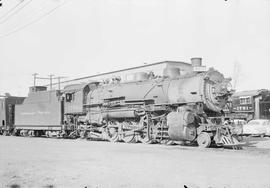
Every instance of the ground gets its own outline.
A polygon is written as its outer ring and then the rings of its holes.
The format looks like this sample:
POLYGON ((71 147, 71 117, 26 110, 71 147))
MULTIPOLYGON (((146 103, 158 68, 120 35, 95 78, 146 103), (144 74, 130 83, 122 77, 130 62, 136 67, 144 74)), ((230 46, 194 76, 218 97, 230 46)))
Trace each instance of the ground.
POLYGON ((180 188, 185 186, 189 188, 204 187, 270 187, 270 138, 260 138, 251 140, 243 150, 231 150, 219 148, 201 149, 193 147, 175 146, 115 143, 81 140, 72 140, 40 138, 8 137, 0 136, 0 187, 43 187, 80 187, 85 188, 136 187, 153 187, 157 188, 166 187, 178 187, 180 188))

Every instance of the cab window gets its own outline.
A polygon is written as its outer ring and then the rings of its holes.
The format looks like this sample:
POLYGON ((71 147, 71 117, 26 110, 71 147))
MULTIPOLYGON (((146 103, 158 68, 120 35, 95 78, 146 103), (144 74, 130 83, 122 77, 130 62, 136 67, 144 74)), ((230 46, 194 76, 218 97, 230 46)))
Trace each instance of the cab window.
POLYGON ((74 93, 66 93, 66 102, 70 102, 74 100, 74 93))

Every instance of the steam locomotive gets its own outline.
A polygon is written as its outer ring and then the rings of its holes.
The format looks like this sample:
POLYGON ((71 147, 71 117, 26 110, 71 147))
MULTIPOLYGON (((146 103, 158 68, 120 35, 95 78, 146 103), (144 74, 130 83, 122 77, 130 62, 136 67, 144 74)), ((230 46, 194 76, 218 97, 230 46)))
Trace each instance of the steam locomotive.
POLYGON ((39 86, 31 87, 28 96, 21 105, 16 105, 15 112, 15 121, 13 134, 24 136, 39 136, 44 135, 49 136, 69 137, 73 138, 82 137, 90 139, 95 139, 108 140, 112 142, 123 141, 128 143, 135 142, 151 143, 174 142, 184 142, 192 144, 196 144, 200 147, 220 146, 237 148, 240 144, 237 139, 232 133, 231 129, 222 125, 222 110, 231 94, 230 85, 230 79, 226 79, 220 72, 211 68, 208 70, 201 70, 201 58, 192 58, 192 70, 182 75, 179 67, 173 66, 167 66, 164 70, 162 75, 156 75, 152 72, 148 73, 144 72, 136 72, 129 75, 130 79, 123 81, 117 77, 111 81, 91 81, 81 84, 74 84, 65 86, 63 90, 51 90, 47 91, 45 86, 39 86))

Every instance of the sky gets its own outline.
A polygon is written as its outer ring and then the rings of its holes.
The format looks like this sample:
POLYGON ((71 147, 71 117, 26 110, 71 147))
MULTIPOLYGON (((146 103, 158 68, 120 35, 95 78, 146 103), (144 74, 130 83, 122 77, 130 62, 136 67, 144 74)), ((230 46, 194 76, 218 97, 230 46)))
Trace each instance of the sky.
MULTIPOLYGON (((67 77, 69 79, 132 67, 168 60, 190 62, 191 57, 203 57, 203 65, 213 67, 221 72, 227 77, 231 77, 233 86, 239 91, 265 88, 270 90, 270 0, 143 0, 27 0, 2 0, 0 12, 0 94, 9 93, 13 95, 26 96, 28 92, 28 87, 33 85, 33 73, 37 73, 41 76, 46 77, 50 74, 67 77), (10 9, 22 2, 14 12, 9 13, 10 9)), ((37 84, 41 85, 49 83, 44 80, 39 80, 37 84)))

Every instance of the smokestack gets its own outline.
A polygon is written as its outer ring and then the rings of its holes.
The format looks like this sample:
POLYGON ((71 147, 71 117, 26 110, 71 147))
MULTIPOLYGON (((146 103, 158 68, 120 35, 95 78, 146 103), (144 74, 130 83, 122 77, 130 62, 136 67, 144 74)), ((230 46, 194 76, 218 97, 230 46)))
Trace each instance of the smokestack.
POLYGON ((193 57, 195 58, 191 58, 191 63, 193 67, 198 67, 202 66, 202 58, 198 57, 193 57))

